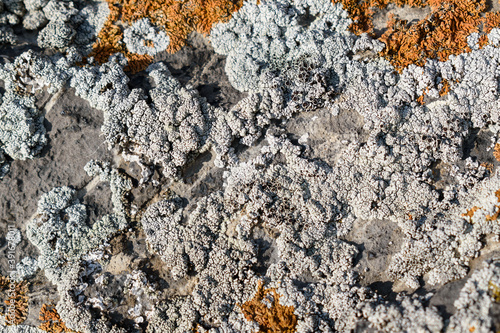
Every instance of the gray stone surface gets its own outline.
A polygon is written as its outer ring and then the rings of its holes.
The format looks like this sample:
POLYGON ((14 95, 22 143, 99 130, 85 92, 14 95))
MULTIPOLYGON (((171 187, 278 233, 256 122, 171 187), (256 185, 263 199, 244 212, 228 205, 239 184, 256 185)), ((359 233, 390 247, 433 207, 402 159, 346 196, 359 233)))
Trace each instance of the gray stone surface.
MULTIPOLYGON (((500 286, 500 225, 492 217, 500 210, 498 161, 492 156, 493 145, 500 142, 498 73, 500 30, 490 33, 491 45, 440 63, 430 60, 423 68, 409 67, 398 76, 387 61, 372 56, 384 46, 367 36, 356 37, 344 29, 350 22, 341 7, 322 0, 293 1, 283 0, 278 3, 250 3, 228 23, 218 25, 210 38, 192 32, 185 47, 173 55, 154 49, 154 67, 134 75, 123 72, 124 58, 118 54, 106 65, 81 67, 74 62, 90 47, 106 14, 105 5, 80 1, 5 1, 1 42, 13 44, 0 49, 2 102, 30 99, 32 112, 39 118, 37 143, 20 156, 11 143, 0 142, 0 251, 8 251, 7 226, 14 224, 22 237, 14 253, 23 277, 29 282, 29 315, 24 325, 39 326, 38 311, 44 303, 54 303, 68 327, 84 332, 257 332, 259 324, 246 320, 239 306, 252 297, 260 280, 279 293, 281 305, 293 306, 298 319, 297 332, 368 331, 415 331, 486 332, 500 329, 500 304, 494 299, 491 283, 500 286), (448 95, 439 97, 437 82, 443 78, 455 80, 448 95), (430 87, 423 106, 415 101, 426 87, 430 87), (473 207, 478 207, 471 216, 463 216, 473 207), (59 191, 70 193, 64 201, 59 191)), ((141 43, 157 30, 139 24, 126 35, 129 50, 148 53, 141 43)), ((424 17, 428 11, 389 6, 374 17, 378 30, 390 11, 410 20, 424 17)), ((34 126, 26 116, 27 130, 12 129, 2 120, 4 132, 22 133, 23 140, 30 141, 34 126)), ((9 271, 7 256, 0 257, 1 275, 9 271)), ((5 332, 37 331, 21 326, 5 332)), ((0 112, 15 110, 8 102, 0 112)))

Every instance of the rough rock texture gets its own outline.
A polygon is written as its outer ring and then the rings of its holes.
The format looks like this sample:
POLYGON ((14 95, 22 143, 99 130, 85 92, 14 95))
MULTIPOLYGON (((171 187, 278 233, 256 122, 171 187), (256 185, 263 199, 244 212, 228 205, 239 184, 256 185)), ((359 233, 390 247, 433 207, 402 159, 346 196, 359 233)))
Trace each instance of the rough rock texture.
MULTIPOLYGON (((500 29, 490 31, 487 46, 475 35, 469 36, 470 51, 441 62, 428 60, 423 67, 409 66, 399 74, 390 63, 377 55, 386 46, 367 35, 356 36, 348 30, 351 21, 340 3, 320 0, 265 2, 249 1, 227 21, 214 26, 208 38, 195 33, 177 54, 167 54, 169 35, 143 18, 123 30, 127 52, 154 57, 152 66, 136 74, 127 73, 127 58, 118 52, 102 65, 86 57, 109 12, 107 2, 36 0, 1 1, 0 42, 12 44, 2 49, 0 72, 0 224, 5 233, 0 238, 0 250, 16 252, 0 259, 3 276, 15 267, 13 278, 30 282, 27 324, 35 328, 41 304, 57 303, 56 309, 68 328, 84 332, 254 332, 272 328, 262 319, 270 313, 248 313, 248 309, 286 309, 271 323, 288 322, 294 332, 374 331, 486 332, 499 329, 500 293, 499 262, 500 209, 499 106, 500 29), (268 291, 255 307, 261 288, 268 291)), ((2 331, 37 331, 24 325, 6 329, 2 331)))

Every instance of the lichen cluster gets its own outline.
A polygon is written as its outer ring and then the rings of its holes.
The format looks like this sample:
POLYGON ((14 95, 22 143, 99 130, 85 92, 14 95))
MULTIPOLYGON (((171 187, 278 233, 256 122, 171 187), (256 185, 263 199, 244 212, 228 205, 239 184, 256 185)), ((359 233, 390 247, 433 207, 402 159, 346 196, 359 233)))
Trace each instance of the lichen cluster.
POLYGON ((4 155, 20 159, 33 158, 54 133, 45 130, 40 95, 62 92, 83 99, 86 110, 102 117, 102 134, 110 149, 110 162, 90 161, 84 168, 90 180, 80 190, 61 184, 40 195, 37 210, 25 227, 29 242, 37 248, 36 258, 24 258, 19 264, 18 279, 43 274, 55 287, 59 297, 56 306, 42 306, 42 329, 55 332, 123 333, 129 330, 176 333, 332 332, 357 330, 362 324, 384 332, 491 330, 495 322, 486 314, 496 305, 500 274, 498 259, 481 266, 473 263, 498 245, 500 206, 500 112, 500 35, 495 14, 485 13, 486 2, 468 0, 438 2, 333 2, 329 0, 287 0, 234 2, 106 1, 110 13, 91 54, 86 63, 80 62, 84 43, 76 44, 80 24, 97 20, 84 5, 72 1, 43 3, 35 9, 55 12, 36 41, 51 57, 28 51, 0 68, 0 77, 5 85, 0 118, 1 164, 5 165, 4 155), (194 85, 184 83, 163 61, 149 65, 160 52, 178 50, 193 30, 210 34, 212 65, 226 72, 228 90, 241 98, 230 106, 211 104, 194 85), (372 30, 373 11, 390 5, 431 6, 432 16, 410 25, 393 17, 386 32, 378 40, 372 30), (455 304, 457 311, 446 318, 433 304, 431 291, 456 280, 467 280, 455 304), (110 204, 100 219, 89 201, 100 180, 109 183, 110 204), (398 293, 394 299, 374 286, 389 280, 406 293, 398 293), (147 67, 144 75, 128 75, 147 67))
POLYGON ((427 59, 437 59, 444 62, 451 56, 471 51, 469 39, 474 38, 473 48, 483 48, 488 42, 487 35, 493 27, 498 27, 500 22, 500 13, 485 13, 487 6, 486 1, 470 0, 454 0, 452 1, 430 1, 426 3, 433 10, 428 16, 417 22, 412 24, 398 18, 391 16, 387 25, 387 29, 379 40, 387 44, 381 55, 391 61, 395 68, 399 71, 411 64, 420 66, 424 65, 427 59))
POLYGON ((468 43, 468 39, 471 34, 476 33, 473 38, 477 39, 477 47, 482 47, 488 43, 487 35, 491 29, 500 25, 500 13, 488 11, 490 6, 485 0, 453 0, 439 1, 433 0, 427 1, 415 0, 385 0, 361 1, 345 0, 340 2, 348 12, 353 22, 350 26, 350 30, 356 34, 368 33, 383 42, 386 46, 380 55, 388 59, 399 72, 410 64, 421 66, 429 59, 447 60, 450 55, 456 55, 465 52, 470 52, 471 48, 468 43), (410 22, 398 18, 390 13, 385 30, 381 36, 376 36, 373 23, 373 16, 375 12, 386 8, 390 3, 400 7, 430 7, 431 13, 417 22, 410 22))
MULTIPOLYGON (((242 4, 243 0, 185 0, 181 1, 171 0, 152 1, 126 0, 107 0, 109 5, 110 13, 106 22, 97 37, 98 41, 94 45, 91 54, 100 64, 107 61, 109 56, 117 52, 122 52, 129 61, 126 70, 134 73, 145 69, 153 60, 153 56, 146 54, 138 54, 127 50, 123 41, 124 33, 120 24, 132 25, 133 23, 146 18, 150 20, 152 24, 166 32, 170 41, 167 50, 172 53, 181 49, 186 43, 187 37, 193 30, 207 35, 214 23, 227 21, 233 12, 238 10, 242 4)), ((154 42, 149 39, 144 39, 144 46, 154 47, 154 42)))
POLYGON ((266 333, 292 333, 296 332, 297 319, 292 306, 284 306, 279 303, 279 296, 275 289, 265 289, 263 282, 260 282, 256 293, 254 297, 240 306, 245 318, 250 321, 256 321, 259 325, 259 332, 266 333))
POLYGON ((493 154, 496 160, 500 162, 500 143, 496 143, 494 147, 494 151, 493 154))
POLYGON ((28 283, 25 281, 21 281, 17 282, 13 281, 8 277, 0 276, 0 290, 7 293, 8 297, 4 302, 6 308, 4 312, 5 322, 8 325, 18 325, 24 322, 28 315, 28 283), (10 305, 14 307, 14 312, 11 312, 9 309, 10 305), (14 289, 10 290, 12 282, 14 285, 14 289))
POLYGON ((43 304, 40 310, 39 316, 39 320, 41 321, 39 328, 44 331, 51 333, 78 333, 68 328, 61 319, 54 305, 43 304))

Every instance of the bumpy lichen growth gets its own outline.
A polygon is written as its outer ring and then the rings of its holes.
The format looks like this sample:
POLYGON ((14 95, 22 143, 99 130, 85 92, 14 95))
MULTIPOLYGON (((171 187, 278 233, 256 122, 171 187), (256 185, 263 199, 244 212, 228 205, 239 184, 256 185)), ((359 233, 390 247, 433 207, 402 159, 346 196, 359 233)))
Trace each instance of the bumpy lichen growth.
POLYGON ((24 281, 17 282, 11 281, 8 277, 0 276, 0 290, 7 291, 8 297, 4 302, 6 306, 6 309, 4 314, 5 320, 6 325, 18 325, 22 323, 27 319, 28 313, 28 283, 24 281), (12 282, 14 285, 14 292, 10 292, 11 284, 12 282), (12 303, 14 306, 14 311, 9 310, 12 303))
POLYGON ((495 26, 498 20, 498 13, 489 13, 483 16, 483 14, 487 8, 486 1, 468 0, 436 1, 427 1, 432 10, 431 15, 410 26, 407 21, 398 19, 392 16, 388 23, 388 29, 379 39, 386 44, 386 48, 380 53, 385 57, 400 71, 410 64, 423 65, 428 58, 437 59, 441 61, 447 61, 450 55, 472 51, 468 38, 473 33, 480 33, 475 44, 485 45, 487 38, 486 34, 495 26))
MULTIPOLYGON (((399 72, 410 64, 415 64, 421 66, 430 58, 444 61, 448 59, 450 55, 471 51, 468 38, 473 33, 479 33, 476 42, 478 47, 483 48, 488 42, 487 34, 500 23, 500 13, 485 12, 489 9, 486 0, 448 0, 444 1, 434 0, 425 1, 419 0, 371 0, 367 1, 345 0, 333 0, 343 4, 344 9, 348 11, 353 22, 350 26, 350 30, 358 35, 365 33, 375 36, 372 18, 376 10, 386 8, 388 4, 394 4, 400 7, 404 6, 417 7, 430 7, 432 12, 423 19, 415 23, 410 23, 406 20, 402 20, 390 14, 386 32, 378 39, 385 43, 386 47, 380 54, 389 60, 399 72)), ((446 85, 442 91, 445 95, 447 89, 446 85)))
POLYGON ((132 185, 130 180, 115 169, 110 167, 109 163, 91 160, 85 167, 86 173, 93 177, 98 176, 103 181, 109 182, 112 194, 113 212, 105 215, 97 221, 91 221, 87 213, 87 206, 81 203, 76 190, 66 186, 54 188, 40 198, 36 215, 28 224, 26 233, 31 243, 37 247, 40 254, 37 260, 41 268, 50 282, 56 285, 60 297, 57 306, 57 311, 70 329, 86 332, 101 332, 95 319, 90 311, 75 300, 73 290, 78 289, 83 290, 87 287, 82 281, 82 276, 98 267, 99 251, 114 234, 128 226, 127 210, 123 198, 132 185), (89 268, 90 261, 93 268, 89 268))
POLYGON ((66 326, 60 317, 54 305, 43 304, 39 314, 39 320, 42 322, 39 327, 42 330, 52 333, 78 333, 70 329, 66 327, 66 326))
POLYGON ((344 9, 348 11, 350 16, 353 21, 350 26, 350 30, 356 34, 359 35, 363 33, 373 33, 374 26, 372 20, 375 12, 375 8, 381 9, 385 8, 388 4, 393 3, 398 6, 402 6, 406 5, 414 7, 422 7, 425 5, 425 1, 419 0, 369 0, 367 1, 363 0, 359 1, 355 0, 334 0, 333 3, 342 3, 344 9))
POLYGON ((284 306, 279 303, 279 296, 274 288, 264 289, 262 281, 258 284, 258 289, 254 297, 250 300, 241 305, 241 309, 245 317, 248 321, 256 321, 259 325, 259 332, 266 333, 292 333, 296 331, 297 317, 294 313, 294 309, 293 306, 284 306))
MULTIPOLYGON (((125 45, 122 41, 124 33, 119 23, 125 23, 130 25, 139 20, 147 18, 156 26, 164 30, 167 34, 170 40, 167 51, 173 53, 181 49, 186 43, 187 36, 194 31, 205 34, 209 33, 214 23, 228 20, 233 12, 238 10, 242 6, 243 0, 184 0, 180 1, 172 0, 149 1, 127 0, 106 0, 109 4, 110 14, 107 21, 98 36, 98 40, 94 45, 92 54, 99 63, 106 62, 109 56, 117 52, 122 52, 129 61, 127 71, 136 72, 144 69, 153 61, 153 57, 147 54, 142 55, 133 53, 127 50, 125 45)), ((143 46, 154 46, 147 39, 143 46)))
POLYGON ((500 143, 496 143, 494 148, 494 152, 493 154, 496 160, 500 162, 500 143))

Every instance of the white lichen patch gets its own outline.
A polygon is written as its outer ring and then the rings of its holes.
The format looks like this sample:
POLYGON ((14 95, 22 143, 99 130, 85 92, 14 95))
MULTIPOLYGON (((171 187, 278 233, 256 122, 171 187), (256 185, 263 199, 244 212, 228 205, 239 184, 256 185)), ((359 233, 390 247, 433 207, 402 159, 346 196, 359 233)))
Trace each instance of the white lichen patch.
POLYGON ((125 228, 128 223, 123 202, 123 194, 131 188, 130 181, 113 169, 106 163, 91 161, 86 167, 87 172, 92 176, 99 175, 103 181, 110 182, 114 212, 104 216, 99 221, 89 221, 86 206, 80 202, 77 196, 77 191, 67 186, 57 187, 46 193, 40 198, 36 215, 28 224, 26 233, 31 243, 36 246, 40 254, 37 259, 38 265, 44 272, 49 281, 56 285, 60 298, 57 304, 57 310, 69 328, 83 332, 100 332, 106 329, 107 324, 98 322, 92 315, 88 308, 79 305, 85 300, 83 292, 88 286, 82 279, 100 270, 100 263, 93 259, 93 253, 104 247, 106 241, 115 233, 125 228))
POLYGON ((124 37, 123 39, 129 52, 141 55, 147 54, 154 57, 157 53, 165 51, 168 47, 170 40, 166 33, 153 26, 147 18, 145 18, 135 22, 129 27, 126 28, 123 33, 124 37))

